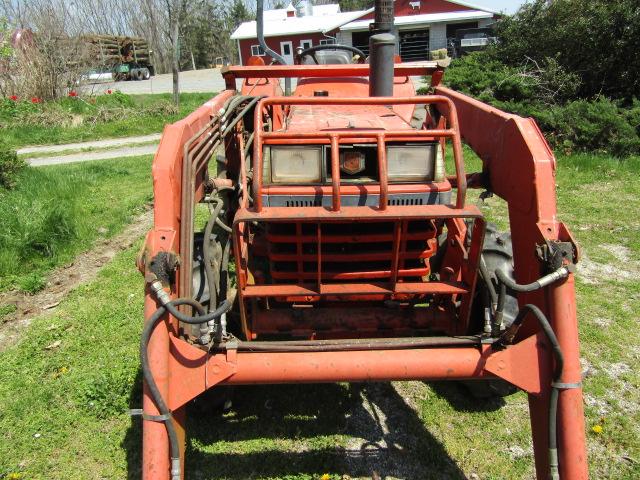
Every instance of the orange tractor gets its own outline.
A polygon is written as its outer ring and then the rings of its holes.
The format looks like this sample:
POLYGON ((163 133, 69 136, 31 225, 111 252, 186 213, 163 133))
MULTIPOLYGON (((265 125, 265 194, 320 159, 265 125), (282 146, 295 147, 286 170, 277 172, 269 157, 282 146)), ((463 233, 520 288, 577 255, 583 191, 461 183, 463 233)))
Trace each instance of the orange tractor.
MULTIPOLYGON (((227 88, 182 121, 166 127, 153 165, 155 222, 138 261, 146 282, 145 325, 140 346, 144 377, 143 432, 143 479, 180 480, 184 474, 185 405, 206 390, 225 385, 413 380, 454 380, 464 382, 472 395, 504 395, 519 389, 528 393, 537 478, 587 479, 587 466, 573 273, 579 249, 556 211, 554 156, 534 121, 503 112, 440 85, 444 70, 435 62, 396 64, 392 1, 377 0, 369 58, 350 46, 335 45, 299 50, 295 65, 265 64, 260 57, 251 58, 249 66, 223 68, 227 88), (511 233, 499 233, 466 198, 467 188, 480 188, 507 201, 511 233), (465 172, 462 140, 483 159, 481 172, 465 172), (433 95, 417 96, 410 77, 430 75, 433 95)), ((282 60, 263 43, 258 1, 258 33, 265 52, 278 62, 282 60)))

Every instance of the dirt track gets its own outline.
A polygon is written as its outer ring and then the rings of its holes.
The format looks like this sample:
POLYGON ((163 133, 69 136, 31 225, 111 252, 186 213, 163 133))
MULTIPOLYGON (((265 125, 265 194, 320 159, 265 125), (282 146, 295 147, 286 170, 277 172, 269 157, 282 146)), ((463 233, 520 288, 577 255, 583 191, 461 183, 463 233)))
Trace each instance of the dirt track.
POLYGON ((118 252, 128 248, 151 228, 154 213, 150 209, 137 217, 118 235, 108 239, 98 240, 94 248, 76 257, 72 263, 63 266, 53 271, 48 277, 46 287, 41 291, 33 295, 15 291, 0 293, 0 305, 16 305, 16 311, 3 317, 0 324, 0 352, 18 339, 21 331, 30 324, 32 319, 48 311, 53 311, 66 295, 81 284, 87 283, 95 279, 101 267, 111 261, 118 252))

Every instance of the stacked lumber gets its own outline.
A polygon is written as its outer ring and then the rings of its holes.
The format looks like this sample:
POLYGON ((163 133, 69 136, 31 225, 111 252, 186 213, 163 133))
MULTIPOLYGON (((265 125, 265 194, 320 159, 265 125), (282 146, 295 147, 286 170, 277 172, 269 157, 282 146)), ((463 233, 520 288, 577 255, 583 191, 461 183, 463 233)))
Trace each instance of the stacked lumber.
POLYGON ((85 35, 81 38, 88 46, 89 50, 89 54, 103 64, 114 64, 130 62, 136 62, 144 64, 150 63, 150 52, 148 44, 145 39, 138 37, 93 34, 91 35, 85 35))

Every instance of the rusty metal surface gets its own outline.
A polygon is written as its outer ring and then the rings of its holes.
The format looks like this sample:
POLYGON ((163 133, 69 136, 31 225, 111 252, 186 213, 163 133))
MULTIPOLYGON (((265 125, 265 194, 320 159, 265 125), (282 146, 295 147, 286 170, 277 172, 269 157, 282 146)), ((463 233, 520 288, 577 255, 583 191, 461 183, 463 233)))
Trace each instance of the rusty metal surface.
MULTIPOLYGON (((460 138, 464 138, 481 157, 493 191, 507 201, 513 241, 516 281, 527 284, 540 276, 542 267, 534 252, 545 241, 573 242, 568 231, 557 217, 555 193, 555 159, 534 121, 505 113, 443 87, 437 87, 438 106, 451 121, 446 125, 442 122, 425 133, 399 128, 384 132, 383 143, 391 139, 440 138, 453 140, 457 171, 453 180, 458 188, 457 208, 443 205, 402 207, 382 204, 377 207, 349 207, 341 205, 338 192, 347 187, 335 182, 323 190, 333 198, 333 209, 320 207, 296 208, 264 207, 249 211, 246 196, 234 220, 234 249, 238 262, 238 281, 249 301, 259 301, 272 294, 275 302, 284 295, 286 300, 323 296, 331 301, 352 297, 378 298, 419 292, 461 299, 462 318, 467 315, 482 235, 476 233, 468 245, 463 219, 475 219, 482 228, 482 215, 475 207, 463 206, 466 177, 462 163, 460 138), (321 267, 313 272, 308 284, 274 285, 259 284, 242 262, 248 257, 250 246, 247 240, 249 222, 325 223, 363 221, 390 221, 396 224, 411 220, 430 219, 445 222, 453 248, 448 249, 443 262, 448 276, 436 282, 401 282, 402 240, 397 225, 389 234, 393 247, 389 254, 389 281, 333 284, 322 278, 321 267)), ((195 396, 216 384, 232 384, 430 379, 472 379, 501 377, 528 391, 537 477, 546 480, 548 463, 547 430, 550 357, 532 324, 522 328, 523 337, 503 351, 492 351, 490 347, 430 348, 374 351, 265 353, 227 352, 210 355, 177 337, 177 322, 172 317, 155 330, 149 348, 150 364, 159 387, 172 409, 178 409, 195 396)), ((182 208, 192 208, 198 193, 191 193, 185 206, 185 190, 199 192, 198 174, 207 165, 197 160, 193 169, 184 176, 183 159, 193 151, 185 146, 234 92, 228 90, 181 122, 167 127, 154 161, 155 226, 146 239, 143 256, 150 258, 161 251, 184 253, 187 246, 179 242, 189 216, 182 208)), ((566 367, 562 381, 568 384, 580 382, 579 349, 573 275, 544 291, 521 294, 518 302, 538 305, 551 320, 565 357, 566 367)), ((558 423, 561 478, 583 480, 588 476, 581 388, 572 388, 560 392, 558 423)), ((227 78, 261 79, 252 87, 277 96, 279 87, 271 79, 280 76, 367 76, 368 65, 343 66, 277 67, 244 67, 227 69, 227 78)), ((168 444, 163 425, 145 420, 143 430, 143 479, 169 479, 168 444)), ((287 143, 359 141, 381 142, 381 131, 369 129, 356 132, 341 132, 337 138, 322 132, 271 131, 259 134, 253 161, 264 143, 287 143)), ((282 128, 288 107, 305 104, 331 105, 325 100, 295 97, 275 97, 263 102, 260 108, 270 107, 275 131, 282 128)), ((331 98, 334 104, 355 106, 414 105, 428 97, 378 99, 331 98)), ((397 67, 395 75, 413 75, 432 70, 437 83, 440 71, 435 66, 397 67)), ((273 327, 290 324, 296 320, 286 315, 270 319, 257 317, 273 327)), ((454 315, 445 309, 433 319, 433 325, 446 324, 454 315)), ((147 291, 144 317, 149 318, 156 303, 147 291)), ((144 411, 149 414, 158 413, 145 389, 144 411)), ((396 186, 378 186, 378 195, 389 194, 396 186)), ((172 296, 183 292, 184 286, 172 286, 172 296)), ((240 302, 244 323, 248 317, 244 302, 240 302)), ((249 326, 245 325, 249 339, 253 338, 249 326)), ((350 83, 342 83, 346 95, 350 83)), ((420 326, 430 319, 417 319, 420 326)), ((383 316, 378 321, 394 323, 383 316)), ((407 120, 403 115, 392 122, 407 120)), ((323 240, 321 230, 315 240, 323 240)), ((257 170, 254 181, 261 181, 257 170)))

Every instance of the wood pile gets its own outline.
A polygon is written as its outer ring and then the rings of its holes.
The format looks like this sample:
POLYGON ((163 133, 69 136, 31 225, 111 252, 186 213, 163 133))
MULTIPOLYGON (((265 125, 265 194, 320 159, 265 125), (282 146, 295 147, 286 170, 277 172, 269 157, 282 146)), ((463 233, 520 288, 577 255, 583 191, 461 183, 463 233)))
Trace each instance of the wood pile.
POLYGON ((106 35, 92 34, 94 35, 85 35, 81 38, 89 47, 89 52, 90 56, 97 59, 103 65, 131 62, 146 64, 150 64, 150 52, 148 44, 145 39, 137 37, 106 35))

